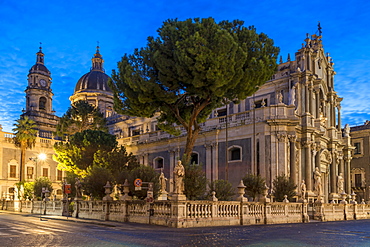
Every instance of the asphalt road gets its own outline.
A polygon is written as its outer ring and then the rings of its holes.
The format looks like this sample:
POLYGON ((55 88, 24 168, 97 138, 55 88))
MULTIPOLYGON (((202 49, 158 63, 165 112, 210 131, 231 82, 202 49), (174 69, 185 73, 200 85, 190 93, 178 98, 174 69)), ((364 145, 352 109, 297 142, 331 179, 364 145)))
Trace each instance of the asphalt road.
POLYGON ((0 211, 0 246, 370 246, 370 220, 331 222, 314 222, 302 224, 265 225, 251 226, 242 226, 203 228, 177 229, 158 226, 128 223, 68 219, 60 217, 54 218, 39 218, 35 215, 17 214, 0 211))

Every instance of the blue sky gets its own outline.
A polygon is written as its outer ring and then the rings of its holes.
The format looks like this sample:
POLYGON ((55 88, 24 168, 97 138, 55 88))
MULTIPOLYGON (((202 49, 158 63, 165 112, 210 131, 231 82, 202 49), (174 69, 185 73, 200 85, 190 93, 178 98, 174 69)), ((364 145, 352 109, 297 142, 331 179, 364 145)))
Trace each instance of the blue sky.
POLYGON ((132 53, 135 48, 146 46, 146 37, 156 35, 156 31, 166 19, 173 18, 184 19, 198 17, 214 17, 217 21, 238 19, 245 21, 245 26, 254 25, 258 32, 264 32, 280 47, 284 62, 290 52, 292 59, 308 33, 313 34, 317 29, 317 22, 321 21, 324 49, 333 57, 337 74, 335 78, 335 89, 340 97, 344 97, 342 104, 342 124, 348 123, 352 126, 361 124, 370 119, 370 89, 368 85, 370 58, 370 1, 333 0, 319 1, 300 1, 262 0, 258 1, 240 0, 225 1, 209 0, 199 1, 135 0, 113 0, 97 1, 93 0, 53 1, 0 0, 0 123, 6 131, 11 132, 14 123, 25 106, 25 93, 28 71, 36 60, 36 53, 41 41, 45 58, 45 64, 52 74, 53 106, 58 116, 62 116, 69 106, 69 99, 79 78, 90 70, 92 57, 96 49, 97 41, 100 41, 100 50, 105 62, 106 74, 111 75, 111 70, 116 68, 117 63, 125 53, 132 53))

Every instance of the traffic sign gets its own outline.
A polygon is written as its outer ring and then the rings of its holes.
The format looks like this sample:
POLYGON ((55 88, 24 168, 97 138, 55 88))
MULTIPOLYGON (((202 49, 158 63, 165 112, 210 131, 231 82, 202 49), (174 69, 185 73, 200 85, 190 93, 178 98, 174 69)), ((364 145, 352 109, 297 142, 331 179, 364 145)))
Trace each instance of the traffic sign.
POLYGON ((70 194, 71 192, 71 184, 64 184, 64 193, 66 194, 70 194))
POLYGON ((142 180, 138 178, 139 179, 135 179, 134 184, 135 187, 141 187, 143 182, 142 181, 142 180))

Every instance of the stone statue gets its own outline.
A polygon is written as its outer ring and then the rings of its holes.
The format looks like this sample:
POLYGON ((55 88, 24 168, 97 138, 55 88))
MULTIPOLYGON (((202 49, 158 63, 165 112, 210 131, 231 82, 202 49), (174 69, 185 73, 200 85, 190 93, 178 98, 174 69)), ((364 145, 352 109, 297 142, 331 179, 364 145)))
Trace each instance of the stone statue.
POLYGON ((316 191, 318 196, 322 196, 322 185, 321 176, 321 172, 320 172, 318 167, 316 167, 314 172, 315 186, 315 191, 316 191))
POLYGON ((344 191, 344 180, 343 175, 341 172, 338 177, 337 185, 338 189, 338 194, 342 194, 344 191))
POLYGON ((283 101, 283 95, 280 90, 277 94, 278 102, 280 105, 283 101))
POLYGON ((76 198, 80 198, 82 197, 81 188, 82 186, 80 181, 79 178, 75 178, 75 182, 76 194, 76 198))
POLYGON ((185 176, 185 171, 184 167, 181 162, 181 160, 179 160, 176 165, 173 172, 174 174, 175 187, 175 191, 174 192, 178 194, 183 194, 184 188, 184 182, 183 180, 185 176))
POLYGON ((160 186, 160 192, 165 192, 166 190, 166 184, 167 178, 164 177, 164 173, 162 171, 159 178, 160 186))
POLYGON ((306 191, 306 187, 305 180, 302 180, 300 187, 301 193, 301 197, 303 201, 305 199, 306 191))
POLYGON ((350 133, 350 129, 349 124, 346 124, 344 128, 344 137, 349 137, 350 133))

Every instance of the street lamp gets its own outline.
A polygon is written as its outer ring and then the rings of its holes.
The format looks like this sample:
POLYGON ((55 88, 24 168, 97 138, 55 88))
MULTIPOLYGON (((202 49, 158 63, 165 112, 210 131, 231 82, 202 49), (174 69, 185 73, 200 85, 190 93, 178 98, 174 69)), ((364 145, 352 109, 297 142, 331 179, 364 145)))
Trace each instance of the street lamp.
POLYGON ((35 180, 37 177, 37 172, 38 162, 39 160, 43 161, 47 159, 47 154, 43 153, 40 153, 35 157, 28 158, 31 160, 35 162, 36 169, 35 170, 35 180))

